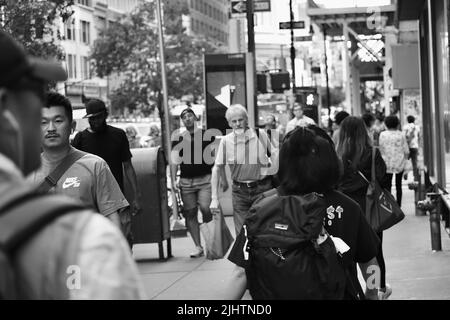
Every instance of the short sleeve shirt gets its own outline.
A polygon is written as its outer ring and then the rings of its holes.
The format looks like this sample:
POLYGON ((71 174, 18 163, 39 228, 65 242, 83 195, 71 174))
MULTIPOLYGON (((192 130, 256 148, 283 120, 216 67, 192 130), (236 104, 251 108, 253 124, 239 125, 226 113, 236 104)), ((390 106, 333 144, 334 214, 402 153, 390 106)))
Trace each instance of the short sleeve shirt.
MULTIPOLYGON (((66 195, 79 200, 89 207, 105 216, 107 216, 129 205, 119 187, 108 166, 104 160, 92 154, 87 154, 72 165, 62 176, 55 187, 49 191, 52 192, 66 195)), ((58 166, 61 161, 51 162, 41 155, 42 164, 41 168, 34 172, 28 178, 29 181, 37 186, 58 166)), ((70 152, 73 152, 73 147, 70 152)))
POLYGON ((379 146, 381 154, 386 164, 386 171, 389 173, 399 173, 403 171, 405 167, 407 159, 404 154, 409 153, 409 147, 405 137, 404 133, 398 130, 396 131, 386 130, 381 133, 379 139, 379 146))
POLYGON ((108 125, 106 130, 103 132, 91 132, 87 129, 78 133, 71 144, 76 148, 83 151, 96 155, 105 160, 110 168, 113 175, 117 181, 122 191, 124 190, 123 175, 123 162, 129 161, 132 156, 130 149, 128 140, 124 131, 120 129, 108 125))
MULTIPOLYGON (((380 244, 379 239, 368 223, 361 210, 358 204, 350 198, 337 191, 333 191, 326 194, 325 198, 327 205, 327 213, 325 219, 325 228, 330 235, 341 238, 351 249, 343 255, 344 263, 352 279, 353 284, 359 285, 357 273, 356 263, 364 263, 369 261, 377 255, 380 244)), ((243 230, 237 238, 228 258, 232 262, 241 267, 246 269, 248 262, 244 258, 244 248, 246 239, 243 230)))
MULTIPOLYGON (((242 135, 237 135, 233 132, 228 134, 222 138, 218 147, 215 165, 229 165, 232 179, 240 182, 260 180, 271 174, 276 166, 269 167, 270 160, 267 154, 267 146, 264 146, 261 140, 269 141, 267 135, 261 130, 259 139, 254 130, 249 129, 242 135)), ((278 152, 277 148, 272 143, 271 150, 271 157, 276 159, 278 152)))

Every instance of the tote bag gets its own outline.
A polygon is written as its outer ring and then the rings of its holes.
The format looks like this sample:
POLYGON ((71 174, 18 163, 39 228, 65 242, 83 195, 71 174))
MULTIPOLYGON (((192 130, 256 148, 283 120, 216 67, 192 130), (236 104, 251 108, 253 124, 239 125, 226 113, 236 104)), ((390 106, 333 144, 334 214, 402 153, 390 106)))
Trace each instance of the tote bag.
POLYGON ((219 213, 215 214, 210 222, 201 224, 200 229, 205 241, 206 254, 206 258, 210 260, 220 259, 224 258, 225 255, 232 244, 234 239, 228 227, 227 226, 223 216, 221 208, 219 213))
POLYGON ((388 190, 382 188, 376 180, 375 165, 375 146, 372 150, 372 157, 371 170, 372 178, 369 182, 359 170, 358 172, 369 185, 366 194, 366 207, 365 214, 368 221, 375 232, 380 232, 389 228, 401 221, 405 216, 403 212, 392 195, 388 190))

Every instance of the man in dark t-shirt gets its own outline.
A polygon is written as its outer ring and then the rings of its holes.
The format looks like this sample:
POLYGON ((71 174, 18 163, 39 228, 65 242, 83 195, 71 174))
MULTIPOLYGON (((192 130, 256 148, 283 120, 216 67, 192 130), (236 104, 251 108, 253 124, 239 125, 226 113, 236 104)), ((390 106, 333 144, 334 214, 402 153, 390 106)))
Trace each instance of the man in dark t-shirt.
POLYGON ((128 181, 134 195, 130 210, 132 212, 126 211, 122 212, 121 220, 123 220, 123 228, 131 246, 131 231, 130 227, 131 220, 130 213, 137 213, 140 209, 140 193, 138 188, 136 174, 131 161, 132 155, 130 151, 128 140, 124 131, 120 129, 107 125, 106 120, 108 113, 104 102, 98 99, 91 99, 86 105, 86 117, 89 121, 90 127, 82 131, 77 133, 72 143, 75 148, 98 156, 105 160, 110 168, 123 193, 124 190, 124 176, 128 181))
POLYGON ((172 154, 173 172, 176 172, 179 164, 180 170, 180 175, 179 186, 183 203, 183 214, 186 220, 186 225, 195 245, 195 250, 189 255, 194 258, 204 255, 204 251, 201 245, 200 232, 200 226, 197 217, 199 207, 203 218, 203 223, 211 221, 212 217, 209 206, 211 202, 211 170, 214 163, 213 146, 214 136, 208 137, 203 130, 196 127, 197 116, 192 109, 189 107, 182 111, 180 116, 187 130, 181 133, 179 131, 172 135, 172 154))

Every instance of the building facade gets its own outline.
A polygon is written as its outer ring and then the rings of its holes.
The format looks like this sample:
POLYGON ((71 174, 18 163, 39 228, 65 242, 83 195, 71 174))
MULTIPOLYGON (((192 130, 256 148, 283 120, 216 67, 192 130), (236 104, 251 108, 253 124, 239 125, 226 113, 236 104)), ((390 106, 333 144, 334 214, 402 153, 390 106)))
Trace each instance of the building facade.
POLYGON ((413 101, 415 105, 421 105, 422 109, 423 129, 424 164, 432 179, 448 190, 450 186, 450 68, 449 36, 450 10, 450 0, 418 0, 414 1, 398 1, 398 18, 399 22, 414 21, 417 25, 417 36, 419 61, 419 83, 420 95, 413 101))
POLYGON ((184 24, 189 35, 201 35, 216 42, 217 44, 228 47, 229 39, 229 0, 188 0, 189 16, 184 19, 184 24))
POLYGON ((124 14, 133 10, 138 4, 140 0, 76 0, 73 9, 74 13, 66 23, 60 25, 60 30, 65 39, 60 42, 66 54, 65 66, 68 74, 68 80, 61 89, 70 99, 75 109, 84 108, 82 98, 83 94, 86 98, 100 98, 106 102, 109 84, 108 79, 102 79, 97 77, 91 73, 91 63, 89 59, 90 53, 95 40, 103 29, 120 18, 124 14))

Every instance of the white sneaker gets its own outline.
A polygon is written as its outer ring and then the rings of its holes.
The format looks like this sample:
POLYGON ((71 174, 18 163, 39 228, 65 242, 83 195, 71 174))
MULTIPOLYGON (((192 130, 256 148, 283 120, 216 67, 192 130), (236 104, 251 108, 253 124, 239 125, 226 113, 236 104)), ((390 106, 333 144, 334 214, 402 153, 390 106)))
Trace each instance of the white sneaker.
POLYGON ((191 258, 196 258, 200 257, 204 255, 204 251, 202 247, 196 247, 194 251, 190 255, 191 258))
POLYGON ((390 296, 392 293, 392 289, 390 285, 388 284, 386 284, 386 288, 385 286, 384 290, 379 289, 378 294, 378 299, 381 300, 387 300, 390 296))

